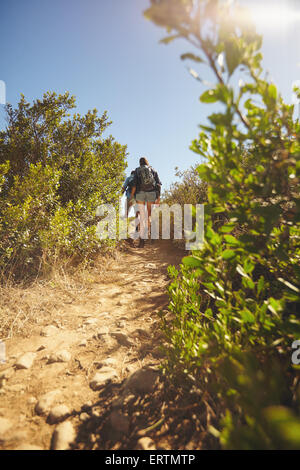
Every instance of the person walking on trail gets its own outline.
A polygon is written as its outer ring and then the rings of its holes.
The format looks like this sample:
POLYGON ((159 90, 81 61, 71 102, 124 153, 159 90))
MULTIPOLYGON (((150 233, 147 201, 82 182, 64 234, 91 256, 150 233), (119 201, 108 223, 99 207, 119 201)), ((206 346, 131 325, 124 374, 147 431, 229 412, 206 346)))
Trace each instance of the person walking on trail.
POLYGON ((135 171, 133 170, 130 175, 126 178, 122 188, 122 195, 123 195, 125 191, 126 197, 126 218, 128 218, 128 216, 130 209, 134 204, 135 202, 135 198, 131 198, 131 194, 134 180, 134 177, 135 171))
POLYGON ((139 161, 140 165, 134 172, 134 179, 131 194, 131 198, 135 197, 140 213, 140 236, 139 247, 144 247, 144 240, 148 237, 150 226, 152 208, 154 204, 159 204, 160 200, 161 186, 162 185, 157 172, 150 166, 146 157, 141 157, 139 161))
MULTIPOLYGON (((131 195, 134 179, 135 170, 132 170, 130 175, 126 178, 122 188, 122 195, 123 195, 125 191, 126 197, 126 211, 125 209, 126 215, 126 219, 128 219, 129 212, 131 207, 133 207, 134 208, 135 216, 136 234, 138 232, 139 228, 138 217, 139 219, 139 213, 137 205, 134 196, 132 199, 131 195)), ((131 241, 131 239, 128 240, 131 241)))

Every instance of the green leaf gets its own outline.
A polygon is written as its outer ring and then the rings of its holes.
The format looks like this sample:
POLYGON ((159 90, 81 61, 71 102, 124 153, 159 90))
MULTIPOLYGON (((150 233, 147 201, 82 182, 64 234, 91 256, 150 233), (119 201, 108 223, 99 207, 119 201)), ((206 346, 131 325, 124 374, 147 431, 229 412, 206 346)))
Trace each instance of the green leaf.
POLYGON ((244 322, 247 323, 254 323, 255 321, 255 316, 248 310, 244 310, 241 312, 241 316, 244 322))
POLYGON ((268 93, 271 99, 273 99, 275 102, 277 98, 277 89, 275 85, 274 84, 270 84, 268 88, 268 93))
POLYGON ((235 224, 226 224, 224 225, 218 230, 222 233, 226 233, 230 232, 235 228, 235 224))
POLYGON ((201 95, 200 97, 200 101, 204 103, 213 103, 218 101, 218 97, 216 94, 216 90, 212 89, 213 90, 208 90, 201 95))
POLYGON ((224 235, 224 238, 225 240, 228 244, 236 246, 240 245, 240 244, 239 240, 234 237, 235 236, 229 235, 224 235))
POLYGON ((236 252, 230 249, 229 249, 222 251, 222 258, 226 260, 228 260, 234 258, 236 256, 236 252))
POLYGON ((173 34, 175 35, 168 36, 164 38, 162 38, 159 42, 159 43, 164 44, 168 44, 174 40, 183 36, 180 34, 173 34))
POLYGON ((202 265, 202 261, 200 258, 193 256, 187 256, 182 259, 184 266, 194 268, 198 267, 202 265))
POLYGON ((200 57, 192 53, 185 53, 180 56, 181 60, 184 60, 189 59, 199 63, 202 63, 203 61, 204 60, 200 57))
POLYGON ((237 41, 237 38, 232 38, 232 40, 229 40, 225 41, 225 55, 227 68, 229 76, 231 76, 238 66, 240 65, 241 61, 241 55, 237 41))

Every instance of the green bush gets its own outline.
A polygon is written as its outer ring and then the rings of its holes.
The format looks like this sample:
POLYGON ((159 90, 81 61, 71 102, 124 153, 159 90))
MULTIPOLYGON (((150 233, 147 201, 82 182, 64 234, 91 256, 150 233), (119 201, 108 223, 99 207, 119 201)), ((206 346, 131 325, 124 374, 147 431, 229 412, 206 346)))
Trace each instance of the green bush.
POLYGON ((192 149, 208 161, 198 167, 199 178, 208 184, 208 203, 205 207, 205 242, 202 250, 184 258, 180 270, 170 267, 170 309, 174 314, 173 322, 164 325, 169 342, 167 368, 168 374, 197 382, 201 390, 211 395, 219 421, 219 429, 210 429, 225 448, 300 448, 300 425, 297 366, 293 366, 291 360, 291 343, 300 337, 299 307, 300 303, 300 205, 299 188, 300 168, 299 121, 294 118, 294 106, 285 104, 275 85, 262 77, 261 37, 257 35, 249 21, 241 21, 248 15, 237 3, 230 5, 220 0, 161 0, 153 1, 145 15, 174 34, 165 39, 166 43, 178 37, 186 38, 199 52, 184 54, 181 58, 208 64, 216 79, 216 85, 201 95, 200 102, 218 104, 220 110, 209 115, 207 123, 192 144, 192 149), (212 220, 216 214, 221 215, 221 223, 216 226, 212 220))
POLYGON ((117 207, 126 165, 126 147, 115 141, 111 136, 103 139, 103 133, 110 124, 105 113, 99 118, 96 109, 83 116, 68 113, 75 107, 75 99, 67 93, 60 95, 48 92, 44 95, 42 100, 35 100, 31 106, 22 95, 16 110, 10 105, 6 106, 8 124, 6 130, 0 131, 0 213, 1 217, 0 234, 0 268, 3 273, 9 272, 15 277, 21 277, 27 273, 35 273, 43 266, 64 258, 87 259, 97 252, 99 248, 109 245, 109 241, 99 241, 96 235, 96 207, 102 203, 111 203, 117 207))
POLYGON ((196 165, 184 171, 180 171, 176 168, 175 176, 180 178, 180 180, 173 183, 170 186, 167 190, 165 190, 162 196, 162 202, 166 203, 170 205, 175 204, 180 204, 183 208, 184 204, 191 204, 195 205, 207 202, 207 183, 200 180, 199 175, 197 169, 198 165, 196 165))

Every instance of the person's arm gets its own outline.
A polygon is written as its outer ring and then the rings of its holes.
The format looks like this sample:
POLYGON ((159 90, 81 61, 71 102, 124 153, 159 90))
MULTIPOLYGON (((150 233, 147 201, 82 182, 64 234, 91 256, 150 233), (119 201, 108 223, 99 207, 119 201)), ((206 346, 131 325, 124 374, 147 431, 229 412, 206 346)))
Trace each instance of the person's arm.
POLYGON ((128 176, 125 180, 124 184, 122 188, 122 193, 123 195, 126 190, 129 182, 129 178, 128 176))
POLYGON ((136 186, 133 186, 131 192, 131 199, 135 197, 134 196, 136 192, 136 186))
POLYGON ((131 192, 131 199, 134 198, 135 192, 136 194, 137 180, 137 176, 135 171, 133 178, 133 184, 131 192))

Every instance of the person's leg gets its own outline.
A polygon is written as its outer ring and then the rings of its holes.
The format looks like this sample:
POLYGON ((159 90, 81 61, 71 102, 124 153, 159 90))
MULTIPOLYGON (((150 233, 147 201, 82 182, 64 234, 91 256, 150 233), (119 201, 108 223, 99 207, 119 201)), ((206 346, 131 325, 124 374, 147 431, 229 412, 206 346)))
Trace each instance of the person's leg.
POLYGON ((135 214, 135 228, 136 232, 139 232, 140 230, 140 223, 139 219, 140 215, 140 212, 137 210, 135 214))
POLYGON ((152 207, 153 203, 149 201, 147 201, 147 231, 149 239, 151 239, 151 219, 152 207))
POLYGON ((140 241, 143 242, 139 244, 142 245, 143 245, 146 237, 145 226, 146 228, 146 221, 145 206, 145 202, 143 201, 138 201, 137 199, 138 208, 140 216, 140 241))
POLYGON ((147 196, 147 224, 148 236, 151 241, 151 217, 153 205, 155 204, 156 197, 156 193, 154 192, 149 192, 147 196))

